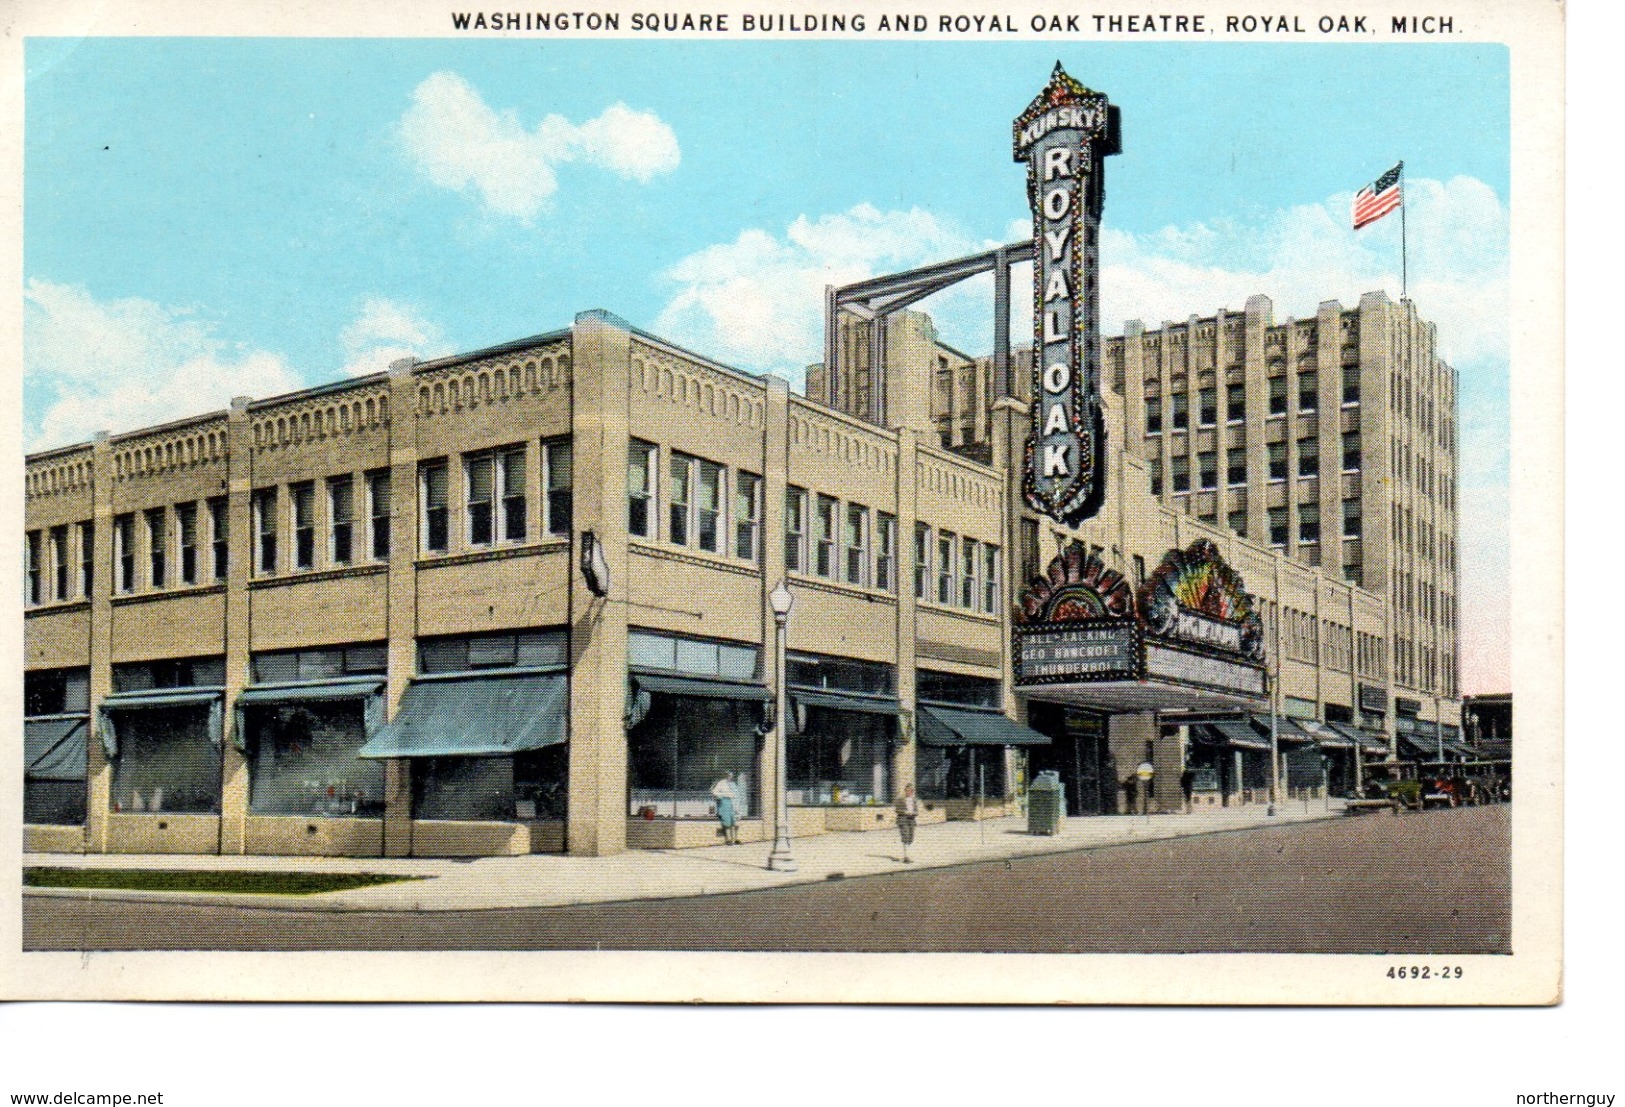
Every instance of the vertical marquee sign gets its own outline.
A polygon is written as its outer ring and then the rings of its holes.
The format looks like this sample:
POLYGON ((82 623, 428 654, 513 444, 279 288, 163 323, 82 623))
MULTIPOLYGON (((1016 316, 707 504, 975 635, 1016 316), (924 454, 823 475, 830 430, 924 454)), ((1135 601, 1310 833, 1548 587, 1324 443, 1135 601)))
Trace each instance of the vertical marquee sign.
POLYGON ((1047 86, 1014 123, 1014 159, 1028 164, 1028 194, 1034 233, 1034 367, 1032 425, 1025 451, 1024 492, 1030 507, 1064 524, 1082 521, 1097 513, 1104 495, 1105 434, 1099 392, 1098 232, 1104 193, 1104 157, 1120 152, 1119 109, 1066 74, 1058 62, 1047 86))

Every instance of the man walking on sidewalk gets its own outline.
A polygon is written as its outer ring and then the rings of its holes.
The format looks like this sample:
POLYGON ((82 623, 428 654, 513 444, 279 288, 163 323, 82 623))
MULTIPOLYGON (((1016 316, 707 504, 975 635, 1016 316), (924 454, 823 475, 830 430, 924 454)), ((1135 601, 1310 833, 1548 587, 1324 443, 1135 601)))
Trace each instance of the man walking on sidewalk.
POLYGON ((903 847, 903 863, 911 863, 908 851, 914 837, 918 814, 918 801, 916 797, 914 785, 910 784, 904 790, 895 803, 896 820, 903 847))

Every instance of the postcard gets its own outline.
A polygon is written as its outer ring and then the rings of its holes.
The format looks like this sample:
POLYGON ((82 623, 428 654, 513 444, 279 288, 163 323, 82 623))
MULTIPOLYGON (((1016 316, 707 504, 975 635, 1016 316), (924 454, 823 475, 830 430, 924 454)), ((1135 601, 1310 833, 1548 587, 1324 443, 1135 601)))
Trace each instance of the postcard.
POLYGON ((4 916, 2 990, 15 999, 1450 1006, 1556 1004, 1562 972, 1562 624, 1541 582, 1562 559, 1562 11, 1535 4, 1164 6, 720 3, 570 9, 338 5, 319 14, 267 5, 23 5, 6 40, 7 242, 19 283, 4 312, 24 473, 3 498, 14 542, 4 823, 18 909, 4 916))

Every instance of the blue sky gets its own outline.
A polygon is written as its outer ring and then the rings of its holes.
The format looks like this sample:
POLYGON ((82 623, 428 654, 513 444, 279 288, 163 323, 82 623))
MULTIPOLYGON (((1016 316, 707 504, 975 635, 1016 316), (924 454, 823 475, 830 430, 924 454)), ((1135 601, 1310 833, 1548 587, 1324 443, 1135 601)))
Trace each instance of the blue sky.
MULTIPOLYGON (((1463 379, 1463 561, 1467 582, 1504 596, 1507 447, 1508 63, 1502 46, 876 42, 401 41, 233 39, 33 40, 26 43, 25 226, 25 441, 37 449, 222 406, 235 394, 264 395, 382 367, 393 357, 464 351, 567 325, 577 311, 600 307, 747 370, 798 374, 817 355, 821 286, 942 259, 1024 235, 1023 170, 1010 159, 1010 122, 1042 85, 1055 61, 1122 107, 1124 152, 1108 162, 1102 284, 1104 327, 1239 308, 1250 293, 1271 295, 1279 319, 1380 287, 1399 297, 1399 218, 1354 233, 1347 226, 1349 196, 1401 158, 1406 161, 1411 294, 1463 379)), ((990 338, 986 300, 970 287, 927 303, 949 342, 980 353, 990 338)), ((1505 616, 1464 603, 1468 639, 1505 640, 1505 616)))

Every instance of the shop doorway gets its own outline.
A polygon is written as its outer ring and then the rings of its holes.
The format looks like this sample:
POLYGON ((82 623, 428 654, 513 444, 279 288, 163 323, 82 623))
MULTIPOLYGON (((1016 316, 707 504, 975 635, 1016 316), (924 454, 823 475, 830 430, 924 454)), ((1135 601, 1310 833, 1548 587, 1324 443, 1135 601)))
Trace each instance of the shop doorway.
POLYGON ((1051 745, 1031 747, 1029 768, 1034 778, 1040 772, 1053 771, 1059 774, 1066 801, 1066 814, 1075 818, 1116 813, 1117 774, 1107 737, 1107 717, 1069 706, 1033 701, 1029 706, 1029 726, 1053 739, 1051 745))

